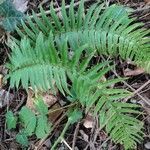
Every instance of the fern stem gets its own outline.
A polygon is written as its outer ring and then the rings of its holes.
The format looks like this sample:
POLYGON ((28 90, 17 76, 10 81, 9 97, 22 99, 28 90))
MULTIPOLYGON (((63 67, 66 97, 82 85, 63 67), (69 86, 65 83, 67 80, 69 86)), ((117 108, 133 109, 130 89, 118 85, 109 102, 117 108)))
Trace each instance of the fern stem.
POLYGON ((51 150, 55 150, 56 147, 61 140, 63 140, 64 135, 68 128, 71 123, 69 119, 68 120, 61 134, 55 142, 52 147, 51 150))
POLYGON ((76 103, 72 103, 66 106, 56 109, 49 111, 48 114, 54 113, 54 112, 62 110, 67 108, 72 107, 78 104, 78 102, 74 102, 76 103))

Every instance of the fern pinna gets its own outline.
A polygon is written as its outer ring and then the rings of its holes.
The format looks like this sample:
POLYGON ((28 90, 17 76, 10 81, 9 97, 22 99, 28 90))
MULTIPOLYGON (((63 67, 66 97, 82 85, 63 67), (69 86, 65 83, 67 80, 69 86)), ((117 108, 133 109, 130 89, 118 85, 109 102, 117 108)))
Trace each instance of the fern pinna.
POLYGON ((150 71, 149 62, 149 56, 146 55, 149 51, 149 39, 145 36, 150 32, 140 28, 141 24, 137 23, 135 24, 133 19, 129 19, 124 7, 114 5, 104 9, 104 5, 94 4, 86 11, 84 9, 84 3, 82 0, 77 11, 74 10, 74 0, 72 0, 68 12, 65 8, 65 1, 62 2, 61 17, 58 17, 51 3, 51 17, 47 17, 41 6, 41 18, 38 18, 33 11, 33 18, 27 17, 26 23, 22 21, 23 30, 18 28, 17 29, 18 34, 22 37, 21 42, 13 38, 10 42, 10 46, 12 50, 10 57, 10 61, 7 65, 10 71, 9 75, 11 87, 18 87, 21 81, 22 86, 26 89, 31 85, 34 89, 45 90, 51 89, 55 94, 55 87, 57 87, 64 96, 67 95, 73 100, 77 101, 86 113, 89 111, 99 116, 99 120, 100 128, 104 128, 108 134, 116 143, 120 143, 124 145, 125 149, 135 148, 137 142, 140 142, 142 134, 142 122, 134 117, 140 114, 138 105, 119 102, 131 93, 122 89, 112 89, 110 85, 120 82, 124 79, 113 79, 105 81, 100 80, 112 67, 108 67, 109 62, 102 62, 92 67, 90 65, 90 61, 93 56, 97 54, 100 54, 108 56, 117 56, 118 54, 124 59, 130 59, 143 66, 148 72, 150 71), (119 15, 123 13, 123 17, 119 15))

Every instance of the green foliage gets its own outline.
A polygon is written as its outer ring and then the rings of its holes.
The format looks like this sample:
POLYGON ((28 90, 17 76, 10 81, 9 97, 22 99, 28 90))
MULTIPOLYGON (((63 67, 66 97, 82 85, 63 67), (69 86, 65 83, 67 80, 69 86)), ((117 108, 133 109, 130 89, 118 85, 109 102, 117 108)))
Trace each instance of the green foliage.
POLYGON ((67 77, 68 77, 72 80, 73 76, 76 74, 82 74, 85 70, 88 65, 89 62, 94 53, 93 53, 89 56, 81 61, 79 65, 79 61, 82 55, 83 50, 87 47, 86 45, 78 48, 75 52, 71 60, 69 56, 67 41, 63 43, 57 44, 57 47, 54 46, 53 37, 54 36, 50 33, 48 39, 44 40, 43 34, 41 32, 37 38, 35 47, 32 47, 32 45, 29 40, 29 39, 26 38, 22 39, 20 45, 18 45, 14 43, 12 43, 12 53, 10 59, 10 63, 6 65, 11 71, 8 77, 12 77, 10 79, 10 85, 12 88, 15 84, 15 86, 18 87, 21 80, 22 86, 26 89, 28 89, 29 83, 33 88, 37 88, 41 90, 45 90, 52 89, 55 93, 55 83, 57 87, 61 92, 61 93, 65 95, 65 92, 69 94, 70 94, 68 87, 67 81, 67 77))
MULTIPOLYGON (((44 103, 42 99, 38 97, 35 101, 36 101, 36 107, 39 114, 37 115, 33 112, 27 107, 26 106, 22 107, 22 108, 19 113, 19 122, 18 122, 22 128, 20 132, 16 135, 16 141, 24 146, 28 146, 28 137, 33 135, 35 134, 37 138, 42 138, 46 136, 49 132, 51 127, 51 123, 48 122, 47 117, 48 109, 46 105, 44 103)), ((17 116, 16 116, 10 111, 8 111, 6 115, 6 121, 7 127, 9 130, 16 127, 17 116)))
POLYGON ((35 133, 38 138, 43 138, 48 134, 50 130, 51 124, 48 124, 47 117, 43 115, 39 115, 37 118, 37 124, 35 133))
POLYGON ((36 117, 34 113, 27 107, 24 106, 24 108, 23 106, 19 113, 19 118, 21 122, 21 124, 22 124, 24 128, 24 132, 28 135, 31 136, 33 133, 35 129, 36 125, 36 117))
POLYGON ((48 108, 44 102, 42 98, 43 97, 39 97, 35 100, 34 104, 35 103, 36 110, 42 115, 47 115, 48 113, 48 108))
POLYGON ((6 121, 7 127, 9 130, 17 127, 16 126, 17 119, 14 115, 12 111, 8 111, 5 116, 6 117, 6 121))
MULTIPOLYGON (((135 19, 129 19, 126 10, 121 6, 114 5, 104 9, 103 5, 95 4, 90 7, 88 11, 84 11, 84 3, 82 1, 77 11, 74 10, 74 0, 72 0, 68 13, 66 10, 64 1, 63 1, 61 10, 62 18, 59 18, 53 8, 53 4, 51 4, 51 18, 47 17, 43 9, 41 7, 41 18, 38 18, 33 11, 33 21, 29 16, 27 19, 27 24, 22 21, 22 26, 24 30, 17 28, 18 34, 22 37, 21 42, 13 38, 10 41, 10 45, 12 52, 10 56, 10 63, 7 64, 7 68, 11 71, 7 77, 10 78, 10 83, 11 87, 19 87, 20 83, 27 90, 30 85, 35 89, 46 91, 50 89, 56 94, 56 87, 63 95, 67 95, 69 100, 72 102, 78 102, 77 109, 68 113, 68 122, 60 137, 62 137, 70 124, 76 122, 82 118, 83 111, 87 113, 89 111, 99 116, 100 128, 104 128, 110 137, 117 143, 123 144, 126 150, 136 147, 136 142, 140 142, 142 135, 142 122, 135 118, 140 114, 137 105, 126 103, 122 103, 121 100, 131 94, 130 92, 124 89, 110 88, 111 85, 122 81, 124 79, 111 79, 104 81, 101 79, 113 68, 108 64, 112 63, 107 61, 91 66, 90 61, 97 52, 102 55, 111 56, 118 56, 118 54, 124 59, 130 59, 135 61, 139 65, 143 65, 148 72, 150 71, 149 63, 150 59, 149 55, 149 44, 150 40, 145 36, 149 33, 149 30, 142 29, 139 23, 134 23, 135 19), (81 111, 79 111, 79 106, 82 106, 81 111)), ((36 102, 36 107, 39 112, 40 113, 36 119, 36 128, 29 130, 29 134, 35 133, 38 138, 44 137, 49 130, 46 115, 48 110, 40 98, 36 102)), ((60 142, 61 138, 58 138, 53 148, 60 142)), ((25 126, 30 125, 30 121, 26 121, 25 126)), ((31 114, 31 121, 34 117, 31 114)), ((32 113, 28 109, 28 113, 32 113)))
POLYGON ((13 4, 11 0, 6 0, 1 3, 0 4, 0 17, 2 18, 0 22, 0 24, 5 30, 9 31, 13 31, 16 27, 19 24, 17 23, 21 23, 21 21, 24 17, 24 14, 21 12, 16 10, 16 9, 13 4))
POLYGON ((61 13, 62 15, 60 19, 54 9, 53 4, 51 4, 50 11, 51 9, 50 17, 47 17, 42 8, 40 9, 42 14, 39 19, 33 11, 33 21, 29 16, 27 19, 28 27, 26 23, 22 22, 22 26, 24 30, 22 33, 22 29, 17 29, 18 33, 21 37, 28 36, 32 41, 36 41, 39 31, 43 33, 45 37, 49 37, 49 32, 52 32, 54 36, 56 43, 60 38, 62 42, 67 37, 71 46, 73 50, 76 50, 79 45, 83 45, 88 43, 90 48, 88 51, 92 51, 96 49, 98 53, 108 56, 118 56, 118 54, 124 59, 130 59, 139 65, 145 68, 146 72, 150 72, 150 65, 146 65, 150 62, 149 52, 150 44, 149 46, 150 39, 145 37, 147 35, 150 33, 150 30, 142 28, 143 23, 134 23, 136 19, 129 19, 128 14, 126 10, 123 6, 118 6, 114 5, 107 7, 104 11, 104 5, 102 4, 100 5, 97 3, 91 6, 88 11, 84 11, 84 0, 82 0, 79 7, 77 11, 74 10, 74 0, 72 0, 68 12, 66 11, 65 6, 64 0, 62 2, 61 13))
POLYGON ((19 132, 16 136, 16 141, 22 145, 23 146, 27 147, 29 144, 28 138, 25 132, 23 131, 19 132))
POLYGON ((75 110, 69 110, 68 115, 68 121, 71 123, 69 124, 74 124, 74 123, 79 121, 82 117, 82 111, 78 109, 73 109, 75 110))

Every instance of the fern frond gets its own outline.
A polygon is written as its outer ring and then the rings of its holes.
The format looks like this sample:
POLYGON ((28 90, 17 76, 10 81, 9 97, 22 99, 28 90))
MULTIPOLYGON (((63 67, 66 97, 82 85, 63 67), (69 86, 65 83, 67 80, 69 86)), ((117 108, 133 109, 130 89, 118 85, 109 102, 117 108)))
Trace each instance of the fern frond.
MULTIPOLYGON (((109 87, 108 86, 113 83, 116 83, 121 81, 121 79, 115 79, 109 80, 103 83, 98 83, 98 77, 94 84, 89 84, 92 82, 92 78, 87 78, 77 77, 79 78, 74 78, 74 79, 78 80, 73 82, 73 89, 76 94, 76 99, 78 99, 82 105, 84 108, 85 106, 85 112, 88 113, 89 111, 96 115, 97 113, 99 116, 99 120, 101 129, 105 127, 106 131, 113 141, 124 145, 125 149, 128 149, 135 148, 137 142, 139 143, 142 139, 143 131, 142 133, 143 123, 134 117, 140 114, 139 110, 135 110, 140 107, 139 106, 135 104, 125 103, 120 102, 120 100, 130 95, 130 94, 131 93, 126 90, 122 89, 113 89, 109 87)), ((104 75, 106 73, 100 73, 104 75)))
POLYGON ((10 41, 10 44, 12 51, 10 58, 10 63, 7 64, 7 67, 10 71, 7 78, 10 78, 10 86, 12 87, 16 86, 18 88, 19 85, 22 84, 23 88, 28 89, 29 86, 36 88, 40 90, 46 90, 51 89, 55 92, 55 84, 62 94, 70 94, 70 89, 69 91, 70 86, 68 85, 67 80, 70 79, 73 83, 78 77, 78 76, 84 79, 88 78, 93 80, 90 84, 96 83, 99 77, 106 73, 110 68, 103 68, 110 62, 101 63, 87 70, 88 65, 90 61, 94 54, 95 53, 91 53, 91 55, 84 58, 82 58, 83 52, 87 46, 87 45, 82 46, 77 49, 74 53, 71 59, 69 55, 69 50, 67 40, 63 42, 54 43, 54 38, 51 32, 47 40, 45 40, 43 35, 44 34, 40 33, 37 38, 35 46, 33 46, 31 41, 27 38, 22 39, 19 45, 12 41, 10 41), (98 73, 102 68, 103 70, 102 72, 98 73))
MULTIPOLYGON (((10 85, 12 88, 15 84, 15 86, 18 87, 21 80, 21 82, 23 87, 26 89, 31 85, 33 88, 37 88, 43 90, 47 90, 51 88, 54 90, 55 83, 57 87, 64 95, 64 91, 68 93, 69 93, 69 91, 67 81, 67 73, 72 71, 77 71, 79 67, 79 62, 82 52, 85 48, 87 46, 83 46, 78 49, 75 53, 72 59, 69 58, 69 55, 67 41, 60 45, 55 46, 54 43, 53 38, 53 34, 52 36, 51 32, 47 40, 44 40, 43 34, 41 33, 40 33, 36 41, 36 45, 34 46, 33 47, 29 39, 25 38, 21 40, 20 45, 14 44, 16 43, 11 42, 12 53, 10 57, 10 63, 8 64, 7 65, 10 70, 8 77, 10 77, 10 85)), ((89 61, 87 61, 83 70, 84 72, 84 70, 88 64, 89 61)))
POLYGON ((50 30, 54 34, 56 42, 60 37, 62 41, 67 37, 72 48, 75 49, 80 45, 83 45, 88 43, 91 51, 96 49, 100 54, 112 56, 117 56, 118 54, 124 59, 129 59, 129 58, 139 65, 146 67, 146 71, 150 72, 150 67, 147 67, 143 64, 149 62, 150 58, 144 56, 149 54, 150 44, 150 39, 146 39, 145 37, 150 31, 145 29, 141 28, 143 24, 139 23, 134 23, 135 19, 129 19, 126 11, 123 6, 119 6, 113 5, 109 7, 104 10, 103 4, 99 5, 97 3, 90 7, 87 13, 84 8, 84 0, 82 0, 77 12, 75 11, 73 6, 74 4, 74 0, 72 0, 68 13, 65 8, 65 4, 64 0, 63 0, 61 10, 61 17, 60 19, 54 9, 54 8, 52 3, 50 8, 51 12, 51 17, 46 16, 43 9, 41 7, 41 18, 39 18, 33 13, 33 21, 27 16, 27 25, 22 21, 22 25, 24 29, 24 34, 18 27, 17 30, 21 37, 28 35, 31 39, 35 41, 40 31, 47 37, 50 30))
POLYGON ((116 143, 120 143, 124 145, 125 149, 129 150, 127 149, 135 148, 137 144, 135 143, 140 143, 140 142, 142 139, 143 132, 141 130, 143 127, 143 123, 134 117, 136 115, 142 113, 136 110, 135 110, 138 106, 133 104, 118 102, 114 102, 110 100, 109 101, 109 97, 102 97, 104 98, 106 103, 103 105, 99 113, 100 125, 102 127, 106 126, 105 127, 106 131, 110 136, 116 143))

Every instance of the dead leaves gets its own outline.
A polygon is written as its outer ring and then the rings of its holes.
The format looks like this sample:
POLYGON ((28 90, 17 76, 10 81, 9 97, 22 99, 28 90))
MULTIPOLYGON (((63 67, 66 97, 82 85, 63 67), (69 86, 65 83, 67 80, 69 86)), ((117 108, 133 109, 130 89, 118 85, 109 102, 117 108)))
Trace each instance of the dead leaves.
MULTIPOLYGON (((40 93, 40 95, 42 98, 44 102, 47 106, 47 107, 51 109, 49 109, 48 117, 50 122, 54 123, 58 117, 62 114, 63 110, 61 106, 58 102, 58 98, 54 95, 50 93, 52 92, 47 92, 45 93, 40 93)), ((37 93, 35 94, 31 88, 29 88, 28 92, 27 103, 26 101, 26 106, 36 113, 35 104, 35 95, 37 95, 37 93)))

